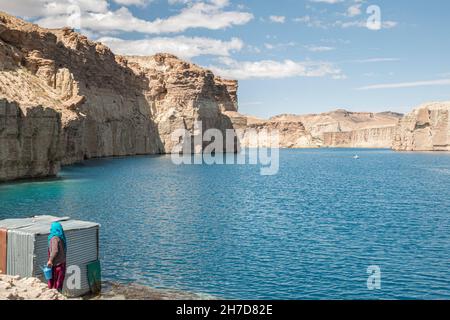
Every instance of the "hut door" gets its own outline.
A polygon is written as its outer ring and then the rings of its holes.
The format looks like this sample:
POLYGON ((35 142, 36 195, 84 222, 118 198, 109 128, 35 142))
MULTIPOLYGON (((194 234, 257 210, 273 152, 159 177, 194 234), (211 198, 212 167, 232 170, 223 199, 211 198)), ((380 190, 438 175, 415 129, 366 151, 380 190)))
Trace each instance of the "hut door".
POLYGON ((7 272, 7 230, 3 229, 0 229, 0 274, 6 274, 7 272))

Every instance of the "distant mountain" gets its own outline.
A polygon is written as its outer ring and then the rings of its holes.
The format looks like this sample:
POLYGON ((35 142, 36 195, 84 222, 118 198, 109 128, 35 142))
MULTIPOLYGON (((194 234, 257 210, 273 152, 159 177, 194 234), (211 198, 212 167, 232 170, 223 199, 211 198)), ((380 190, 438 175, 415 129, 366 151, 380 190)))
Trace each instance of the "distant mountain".
MULTIPOLYGON (((247 125, 248 130, 258 128, 259 132, 265 129, 272 130, 281 128, 283 129, 280 136, 280 143, 282 147, 293 148, 328 147, 350 147, 373 148, 390 148, 395 135, 397 125, 403 114, 391 112, 372 113, 368 112, 351 112, 343 109, 339 109, 328 113, 299 115, 291 114, 284 114, 273 117, 267 120, 259 119, 250 116, 239 116, 236 114, 230 118, 235 119, 240 119, 240 126, 242 129, 242 117, 247 117, 248 121, 247 125)), ((243 143, 244 146, 248 144, 248 134, 244 134, 243 143)))

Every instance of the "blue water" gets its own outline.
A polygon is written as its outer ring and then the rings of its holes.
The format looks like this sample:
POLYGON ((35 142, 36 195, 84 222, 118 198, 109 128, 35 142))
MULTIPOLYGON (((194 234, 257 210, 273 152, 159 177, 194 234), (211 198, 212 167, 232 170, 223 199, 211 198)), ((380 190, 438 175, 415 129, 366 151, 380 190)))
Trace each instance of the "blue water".
POLYGON ((92 160, 64 169, 57 180, 0 185, 0 219, 45 214, 50 214, 100 222, 103 275, 105 279, 127 282, 136 282, 158 288, 172 288, 236 299, 450 299, 450 154, 414 153, 396 153, 385 150, 344 150, 281 150, 280 171, 276 176, 260 176, 258 167, 250 165, 174 166, 169 156, 92 160), (372 265, 381 267, 381 290, 371 291, 367 287, 367 268, 372 265), (355 152, 361 155, 359 161, 352 158, 355 152))

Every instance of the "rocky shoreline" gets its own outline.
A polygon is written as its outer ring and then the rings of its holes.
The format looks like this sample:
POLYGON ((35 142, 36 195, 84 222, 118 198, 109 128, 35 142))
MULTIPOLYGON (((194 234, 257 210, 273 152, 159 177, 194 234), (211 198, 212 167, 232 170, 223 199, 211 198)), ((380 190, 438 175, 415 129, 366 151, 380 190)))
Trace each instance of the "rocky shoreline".
MULTIPOLYGON (((133 283, 127 284, 106 281, 102 283, 102 293, 94 295, 89 295, 79 298, 71 300, 216 300, 217 298, 210 295, 193 293, 184 291, 165 289, 158 289, 133 283)), ((0 300, 70 300, 72 299, 66 297, 55 290, 48 289, 47 284, 36 278, 21 278, 17 276, 0 275, 0 300)))
POLYGON ((134 283, 126 284, 115 282, 109 282, 107 281, 102 283, 102 291, 99 295, 85 297, 82 299, 95 300, 216 300, 217 298, 210 295, 170 289, 158 289, 134 283))
POLYGON ((14 276, 0 275, 0 300, 66 300, 67 298, 61 294, 56 290, 48 289, 47 285, 38 279, 34 278, 21 278, 18 276, 14 276))

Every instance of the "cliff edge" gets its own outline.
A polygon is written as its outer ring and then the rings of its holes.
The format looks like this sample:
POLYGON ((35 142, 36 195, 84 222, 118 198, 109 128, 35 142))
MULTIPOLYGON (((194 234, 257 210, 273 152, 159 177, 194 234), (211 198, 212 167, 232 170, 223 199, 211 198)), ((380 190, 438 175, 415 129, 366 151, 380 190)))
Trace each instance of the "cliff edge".
POLYGON ((415 109, 401 120, 397 128, 396 135, 393 144, 393 149, 399 151, 450 151, 450 102, 436 102, 425 104, 415 109))
POLYGON ((267 120, 259 119, 233 112, 227 114, 234 124, 236 129, 240 129, 243 133, 241 135, 241 144, 245 147, 251 146, 250 139, 251 132, 259 132, 263 130, 271 131, 276 129, 279 133, 280 143, 281 148, 315 148, 322 147, 345 148, 391 148, 396 132, 397 125, 402 115, 397 113, 389 112, 376 113, 362 112, 352 112, 340 109, 335 111, 319 114, 297 115, 285 114, 273 117, 267 120))
POLYGON ((109 48, 100 43, 94 42, 68 28, 60 29, 46 29, 0 12, 0 181, 56 175, 61 165, 71 164, 86 159, 100 157, 169 153, 172 149, 171 133, 177 129, 194 130, 194 122, 202 120, 204 128, 232 129, 231 121, 224 115, 223 111, 237 111, 237 82, 216 77, 212 72, 167 54, 160 54, 149 57, 126 57, 114 55, 109 48))

